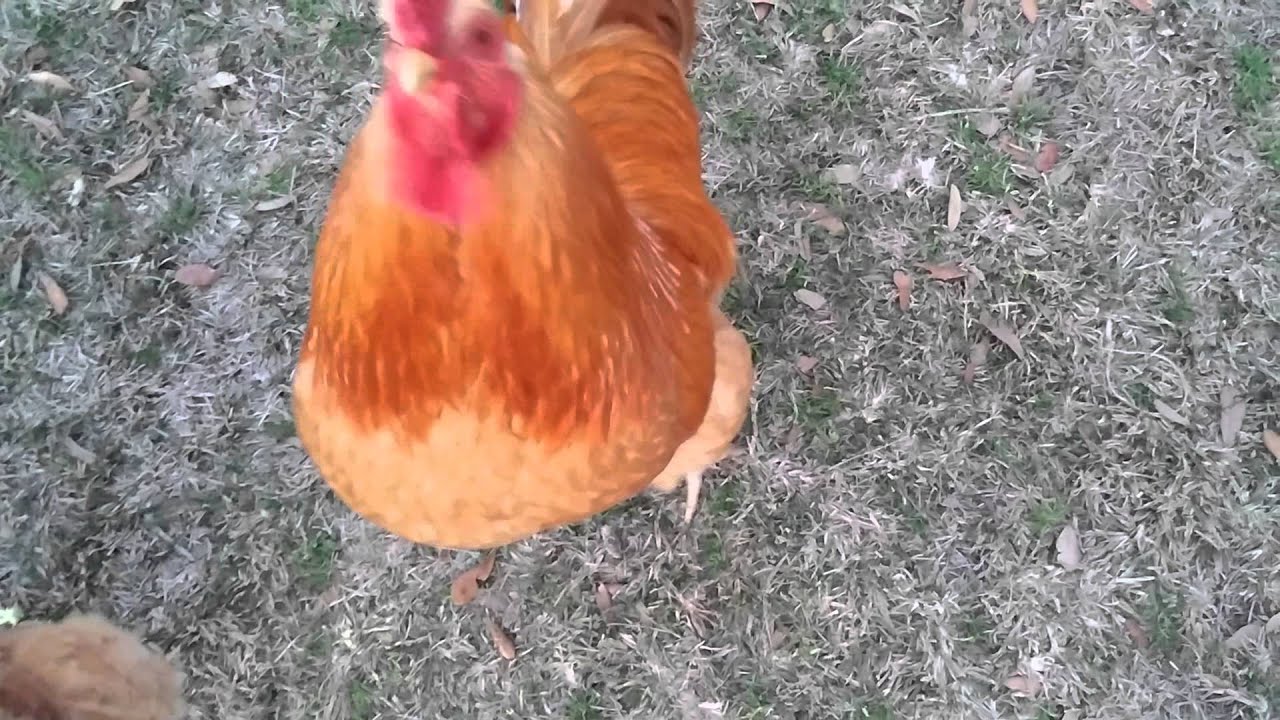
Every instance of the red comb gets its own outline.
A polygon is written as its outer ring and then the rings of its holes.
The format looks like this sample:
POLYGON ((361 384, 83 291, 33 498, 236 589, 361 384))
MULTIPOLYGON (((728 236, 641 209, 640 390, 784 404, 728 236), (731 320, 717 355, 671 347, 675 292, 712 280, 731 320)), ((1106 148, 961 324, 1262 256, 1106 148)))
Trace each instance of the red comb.
POLYGON ((388 24, 390 38, 403 45, 424 50, 432 49, 440 40, 443 34, 446 14, 450 0, 382 0, 381 7, 383 18, 388 24))

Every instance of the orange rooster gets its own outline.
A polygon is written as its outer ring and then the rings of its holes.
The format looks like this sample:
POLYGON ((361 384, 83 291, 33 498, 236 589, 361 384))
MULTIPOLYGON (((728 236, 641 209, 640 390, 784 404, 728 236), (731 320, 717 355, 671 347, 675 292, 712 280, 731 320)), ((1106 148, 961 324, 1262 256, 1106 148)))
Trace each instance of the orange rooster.
POLYGON ((55 623, 27 622, 0 631, 0 720, 178 720, 185 710, 181 697, 182 678, 163 656, 147 648, 132 635, 95 615, 74 615, 55 623))
POLYGON ((591 516, 650 488, 669 492, 688 479, 690 516, 704 469, 723 458, 745 419, 754 374, 748 344, 717 307, 737 264, 733 236, 702 187, 697 114, 684 80, 684 62, 692 45, 694 0, 579 0, 561 13, 549 1, 522 0, 519 25, 498 15, 485 0, 387 0, 381 11, 389 29, 384 90, 352 143, 335 188, 317 246, 310 317, 294 381, 294 406, 299 438, 338 497, 370 521, 411 541, 455 549, 491 548, 591 516))

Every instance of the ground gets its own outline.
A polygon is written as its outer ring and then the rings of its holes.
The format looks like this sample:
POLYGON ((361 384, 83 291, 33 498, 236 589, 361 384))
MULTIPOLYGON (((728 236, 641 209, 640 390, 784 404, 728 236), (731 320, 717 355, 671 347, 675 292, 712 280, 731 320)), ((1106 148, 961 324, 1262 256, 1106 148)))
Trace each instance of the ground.
POLYGON ((321 484, 292 432, 288 385, 307 311, 312 245, 343 150, 378 88, 378 25, 363 0, 15 2, 0 5, 0 266, 0 482, 0 603, 40 618, 93 608, 139 630, 184 665, 195 718, 1101 718, 1263 718, 1280 715, 1280 635, 1253 631, 1280 612, 1280 467, 1261 442, 1264 427, 1280 428, 1280 101, 1280 3, 1158 0, 1151 15, 1122 0, 1042 0, 1033 24, 1012 0, 980 1, 968 20, 959 0, 794 0, 759 22, 746 0, 707 0, 692 87, 704 115, 706 184, 740 239, 742 270, 726 305, 754 346, 760 378, 740 454, 712 475, 701 514, 685 529, 678 497, 643 497, 589 521, 502 550, 492 584, 463 609, 449 602, 449 580, 477 557, 410 546, 357 519, 321 484), (484 618, 509 628, 521 654, 513 664, 493 652, 484 618), (209 263, 222 275, 207 289, 174 281, 186 263, 209 263), (1222 431, 1224 389, 1246 402, 1240 432, 1222 431), (929 280, 924 263, 963 265, 964 280, 929 280), (896 304, 893 275, 915 277, 909 309, 896 304), (67 312, 51 309, 45 276, 66 291, 67 312), (982 323, 1020 335, 1021 358, 982 323), (116 184, 107 180, 144 156, 148 167, 116 184), (987 360, 964 375, 974 345, 987 343, 987 360), (599 584, 616 584, 611 608, 594 601, 599 584), (951 185, 964 211, 948 230, 951 185))

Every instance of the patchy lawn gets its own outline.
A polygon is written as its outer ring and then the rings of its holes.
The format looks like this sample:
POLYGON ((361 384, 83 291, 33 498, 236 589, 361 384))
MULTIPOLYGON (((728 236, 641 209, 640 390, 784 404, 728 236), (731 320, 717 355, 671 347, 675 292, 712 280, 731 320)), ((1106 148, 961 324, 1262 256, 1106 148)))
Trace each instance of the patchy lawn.
POLYGON ((706 180, 741 240, 743 270, 728 307, 755 345, 761 378, 741 456, 724 465, 691 529, 679 526, 680 499, 644 497, 589 522, 505 549, 481 600, 460 610, 449 602, 449 579, 477 557, 408 546, 356 519, 319 481, 293 435, 287 387, 306 315, 311 246, 342 151, 376 91, 379 27, 365 3, 335 0, 70 2, 18 0, 0 5, 0 374, 0 601, 42 618, 77 608, 108 612, 182 660, 197 718, 547 717, 552 718, 1265 718, 1280 711, 1280 636, 1237 631, 1280 614, 1280 467, 1260 441, 1264 427, 1280 428, 1280 3, 1160 0, 1149 16, 1122 0, 1043 0, 1033 25, 1011 0, 981 2, 967 21, 957 0, 795 0, 758 23, 745 0, 709 0, 692 89, 705 112, 706 180), (496 656, 485 630, 486 615, 510 629, 522 655, 513 665, 496 656), (206 289, 175 282, 179 267, 206 262, 222 274, 206 289), (1247 401, 1240 431, 1223 440, 1223 392, 1247 401), (895 301, 893 276, 903 270, 915 278, 907 311, 895 301), (929 279, 921 264, 960 265, 957 280, 929 279), (48 280, 65 290, 70 309, 51 312, 48 280), (599 583, 619 584, 607 613, 594 600, 599 583), (962 211, 948 230, 953 185, 962 211), (987 326, 1020 343, 1021 358, 987 326))

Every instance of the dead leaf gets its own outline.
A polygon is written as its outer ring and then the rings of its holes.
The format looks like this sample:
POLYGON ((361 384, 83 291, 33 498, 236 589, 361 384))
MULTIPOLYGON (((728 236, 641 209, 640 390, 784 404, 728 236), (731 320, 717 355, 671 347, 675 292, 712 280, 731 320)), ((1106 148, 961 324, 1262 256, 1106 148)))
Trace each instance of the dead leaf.
POLYGON ((293 197, 289 195, 279 197, 262 201, 255 205, 254 209, 260 212, 269 212, 281 209, 287 206, 293 202, 293 197))
POLYGON ((763 22, 772 12, 776 4, 775 0, 752 0, 753 11, 755 18, 758 22, 763 22))
POLYGON ((1040 682, 1034 678, 1020 674, 1016 674, 1006 680, 1005 686, 1015 692, 1031 696, 1037 695, 1042 686, 1040 682))
POLYGON ((451 599, 455 605, 465 605, 473 601, 479 593, 479 583, 486 581, 493 571, 496 559, 495 553, 489 551, 477 564, 458 575, 451 584, 451 599))
POLYGON ((11 292, 16 293, 20 285, 23 272, 24 262, 22 254, 22 250, 20 250, 18 256, 10 269, 8 281, 9 281, 9 287, 11 292))
POLYGON ((1240 628, 1231 635, 1224 643, 1225 647, 1230 650, 1238 650, 1256 642, 1263 637, 1265 630, 1264 625, 1257 623, 1250 623, 1240 628))
POLYGON ((61 139, 63 135, 56 122, 43 116, 28 110, 24 109, 21 112, 23 119, 35 129, 38 134, 51 139, 61 139))
POLYGON ((947 227, 949 231, 953 231, 957 228, 963 208, 960 192, 956 185, 951 184, 949 194, 949 200, 947 216, 947 227))
POLYGON ((975 123, 975 128, 985 137, 989 138, 993 137, 999 132, 1002 127, 1001 121, 993 113, 982 113, 978 117, 975 123))
POLYGON ((134 0, 112 0, 110 6, 110 10, 113 12, 119 11, 121 9, 127 4, 131 3, 134 0))
POLYGON ((1153 0, 1130 0, 1130 4, 1138 11, 1145 14, 1153 14, 1154 10, 1153 0))
POLYGON ((1140 621, 1134 618, 1128 618, 1125 623, 1125 628, 1126 634, 1137 647, 1141 649, 1146 649, 1150 644, 1150 640, 1147 632, 1140 621))
POLYGON ((97 461, 97 456, 91 451, 82 446, 70 437, 63 438, 63 444, 68 454, 74 459, 86 465, 91 465, 97 461))
POLYGON ((1224 386, 1220 395, 1220 406, 1221 410, 1220 427, 1224 446, 1233 447, 1242 428, 1247 408, 1247 401, 1243 398, 1238 398, 1232 386, 1224 386))
POLYGON ((962 30, 966 37, 972 36, 976 32, 978 27, 977 6, 977 0, 964 0, 961 10, 962 30))
POLYGON ((131 122, 137 122, 148 116, 149 112, 149 89, 144 89, 135 99, 128 111, 127 116, 127 120, 131 122))
POLYGON ((1017 74, 1012 82, 1011 91, 1011 99, 1014 104, 1018 103, 1030 93, 1034 86, 1036 78, 1036 67, 1033 65, 1029 65, 1017 74))
POLYGON ((203 86, 208 89, 212 90, 227 87, 234 85, 238 82, 237 76, 232 73, 225 71, 220 71, 204 81, 203 86))
POLYGON ((1059 564, 1066 570, 1076 570, 1082 566, 1083 560, 1079 537, 1073 526, 1068 525, 1060 532, 1055 544, 1059 564))
POLYGON ((1026 213, 1015 201, 1012 197, 1006 197, 1006 206, 1014 218, 1020 221, 1025 221, 1027 217, 1026 213))
POLYGON ((125 78, 134 85, 145 89, 153 86, 153 81, 151 75, 147 70, 134 66, 129 66, 124 69, 125 78))
POLYGON ((174 280, 179 283, 188 286, 201 288, 210 286, 219 278, 220 272, 206 264, 198 263, 181 266, 175 273, 174 280))
POLYGON ((1012 138, 1007 135, 1002 135, 1000 139, 1000 149, 1010 156, 1014 160, 1019 163, 1027 163, 1032 160, 1031 155, 1024 149, 1013 142, 1012 138))
POLYGON ((47 71, 34 71, 28 74, 27 79, 32 82, 62 91, 74 91, 74 86, 64 77, 55 73, 47 71))
POLYGON ((516 647, 510 635, 494 620, 490 617, 486 617, 485 622, 485 626, 496 649, 503 658, 509 661, 513 661, 517 655, 516 647))
POLYGON ((1153 405, 1158 414, 1170 421, 1188 427, 1190 426, 1190 421, 1179 413, 1169 405, 1159 399, 1154 399, 1153 405))
POLYGON ((834 24, 828 23, 822 30, 821 34, 824 41, 829 43, 834 40, 838 32, 836 27, 834 24))
POLYGON ((1263 441, 1264 445, 1272 454, 1276 459, 1280 460, 1280 434, 1267 428, 1263 433, 1263 441))
POLYGON ((44 294, 52 309, 55 316, 61 316, 66 312, 69 306, 69 301, 65 292, 61 287, 51 276, 43 272, 37 274, 37 279, 40 284, 44 294))
POLYGON ((1028 22, 1035 23, 1038 18, 1038 0, 1021 0, 1021 10, 1024 17, 1026 18, 1028 22))
POLYGON ((606 614, 612 609, 614 597, 620 591, 622 586, 616 583, 599 583, 596 588, 594 595, 595 603, 598 609, 602 614, 606 614))
POLYGON ((905 311, 909 309, 911 302, 911 293, 913 285, 913 280, 912 276, 901 270, 896 270, 893 275, 893 280, 896 290, 898 304, 901 310, 905 311))
POLYGON ((797 359, 795 363, 798 370, 802 373, 808 374, 819 364, 819 360, 813 357, 805 355, 801 355, 797 359))
POLYGON ((1280 632, 1280 613, 1277 613, 1270 618, 1266 623, 1264 627, 1264 632, 1269 635, 1280 632))
POLYGON ((995 337, 1012 350, 1022 360, 1026 359, 1017 330, 1007 324, 984 315, 981 322, 991 333, 995 337))
POLYGON ((808 211, 808 220, 834 235, 839 235, 844 233, 846 228, 844 223, 839 217, 835 216, 827 206, 817 203, 804 203, 803 205, 808 211))
POLYGON ((150 167, 151 161, 149 156, 145 155, 123 166, 119 171, 105 182, 103 188, 108 189, 129 183, 141 176, 150 167))
POLYGON ((811 290, 801 288, 795 291, 794 296, 796 299, 813 310, 819 310, 825 306, 827 302, 825 298, 820 294, 811 290))
POLYGON ((949 281, 958 280, 966 278, 969 274, 967 270, 953 263, 948 263, 944 264, 922 264, 918 266, 929 274, 931 279, 941 281, 949 281))
POLYGON ((850 164, 838 164, 828 169, 828 174, 834 182, 840 185, 850 185, 856 183, 861 173, 857 166, 850 164))
POLYGON ((968 361, 962 373, 962 381, 966 384, 972 384, 976 378, 976 371, 985 364, 990 347, 990 343, 988 339, 984 337, 973 345, 971 349, 968 361))
POLYGON ((1053 170, 1059 159, 1060 155, 1060 148, 1056 142, 1046 142, 1040 149, 1035 158, 1033 165, 1036 170, 1043 174, 1048 173, 1053 170))

